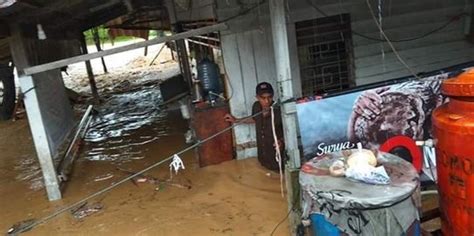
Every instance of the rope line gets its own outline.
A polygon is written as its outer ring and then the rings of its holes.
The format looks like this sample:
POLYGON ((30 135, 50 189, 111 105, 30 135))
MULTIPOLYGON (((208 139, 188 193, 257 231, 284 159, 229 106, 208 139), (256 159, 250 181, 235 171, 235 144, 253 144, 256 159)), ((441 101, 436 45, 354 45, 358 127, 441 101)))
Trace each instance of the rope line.
POLYGON ((279 166, 280 187, 282 199, 283 197, 284 199, 283 179, 282 166, 282 160, 283 162, 281 155, 279 141, 276 133, 275 120, 274 110, 273 106, 270 107, 271 113, 271 118, 272 130, 275 148, 275 158, 279 166))

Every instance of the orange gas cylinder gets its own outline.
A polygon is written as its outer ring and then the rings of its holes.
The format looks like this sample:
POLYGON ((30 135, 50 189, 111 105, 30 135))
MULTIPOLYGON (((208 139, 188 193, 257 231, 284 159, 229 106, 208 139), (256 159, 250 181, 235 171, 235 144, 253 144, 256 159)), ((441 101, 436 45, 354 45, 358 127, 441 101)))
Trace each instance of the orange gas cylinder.
POLYGON ((442 93, 449 97, 449 102, 437 108, 433 113, 433 123, 434 135, 436 140, 437 170, 440 201, 440 206, 443 234, 450 236, 474 235, 474 68, 461 74, 457 78, 445 80, 442 85, 442 93))

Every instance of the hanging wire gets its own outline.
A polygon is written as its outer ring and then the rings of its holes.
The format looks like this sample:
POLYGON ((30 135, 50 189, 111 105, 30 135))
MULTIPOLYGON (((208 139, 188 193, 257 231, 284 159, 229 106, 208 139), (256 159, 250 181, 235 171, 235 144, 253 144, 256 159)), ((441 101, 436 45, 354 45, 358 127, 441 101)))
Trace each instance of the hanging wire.
MULTIPOLYGON (((459 21, 461 16, 465 16, 468 14, 464 13, 459 14, 452 17, 446 22, 438 27, 431 30, 418 36, 406 38, 398 39, 392 39, 389 41, 394 42, 403 42, 412 41, 424 38, 440 31, 444 29, 454 22, 459 21)), ((382 39, 369 36, 363 34, 353 30, 350 30, 353 34, 363 38, 375 41, 382 42, 386 42, 388 41, 384 38, 382 39)), ((306 0, 307 3, 313 8, 321 14, 326 17, 330 16, 327 14, 310 0, 306 0)))
MULTIPOLYGON (((383 40, 382 30, 383 28, 383 24, 382 20, 383 16, 382 8, 383 0, 378 0, 378 16, 380 27, 380 35, 379 35, 381 40, 383 40)), ((384 42, 380 42, 381 53, 382 59, 382 64, 383 72, 385 72, 386 71, 385 62, 384 42)))
POLYGON ((402 58, 399 54, 398 52, 381 27, 379 23, 378 23, 373 11, 372 7, 369 1, 370 0, 366 0, 366 3, 369 9, 371 15, 375 23, 379 29, 381 33, 391 48, 393 52, 398 59, 416 79, 420 79, 420 78, 415 72, 402 58))

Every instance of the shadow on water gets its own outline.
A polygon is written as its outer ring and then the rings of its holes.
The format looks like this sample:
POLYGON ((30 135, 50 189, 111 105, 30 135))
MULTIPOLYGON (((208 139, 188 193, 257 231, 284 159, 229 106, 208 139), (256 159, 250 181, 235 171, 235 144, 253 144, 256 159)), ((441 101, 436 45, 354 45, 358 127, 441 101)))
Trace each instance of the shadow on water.
POLYGON ((169 135, 169 127, 166 120, 167 112, 158 106, 163 101, 158 86, 155 85, 142 88, 136 91, 113 95, 102 104, 96 108, 98 112, 93 121, 85 137, 86 146, 83 153, 83 157, 92 161, 111 161, 117 163, 123 163, 138 159, 142 159, 146 150, 143 146, 156 141, 161 137, 169 135))

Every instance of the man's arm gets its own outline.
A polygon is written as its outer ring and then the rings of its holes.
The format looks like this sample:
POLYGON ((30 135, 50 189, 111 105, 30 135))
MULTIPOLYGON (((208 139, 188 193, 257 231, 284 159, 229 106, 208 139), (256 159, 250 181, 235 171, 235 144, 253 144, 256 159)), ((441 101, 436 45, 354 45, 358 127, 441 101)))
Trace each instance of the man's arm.
POLYGON ((224 117, 225 121, 233 124, 236 123, 240 123, 251 124, 255 123, 255 120, 251 116, 238 119, 233 116, 230 114, 226 114, 224 117))

